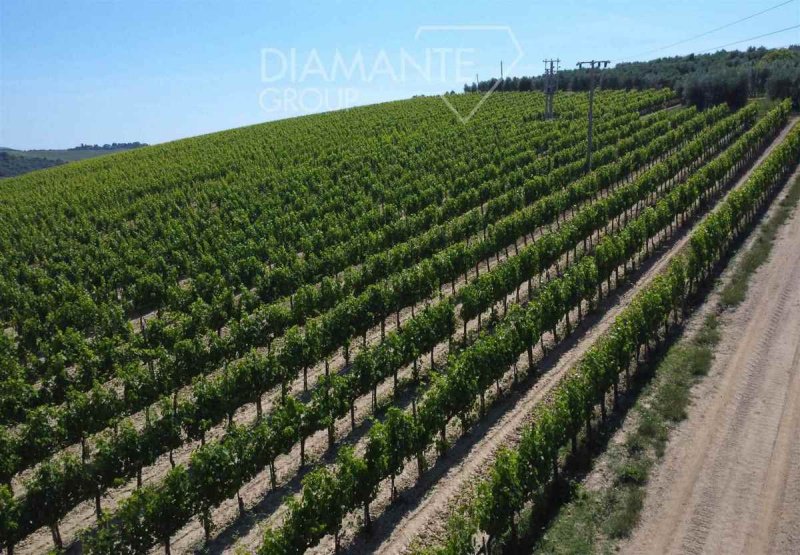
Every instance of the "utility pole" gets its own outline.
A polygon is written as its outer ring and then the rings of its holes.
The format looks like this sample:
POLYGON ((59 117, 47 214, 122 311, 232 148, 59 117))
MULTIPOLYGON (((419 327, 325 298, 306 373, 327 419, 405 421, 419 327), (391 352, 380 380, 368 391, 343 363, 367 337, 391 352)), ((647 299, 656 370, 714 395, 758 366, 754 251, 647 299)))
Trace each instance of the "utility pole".
POLYGON ((476 91, 474 92, 479 92, 479 76, 477 72, 476 74, 476 91))
POLYGON ((589 60, 591 61, 578 62, 576 65, 582 70, 584 65, 589 66, 590 78, 589 110, 588 115, 588 132, 587 165, 587 171, 591 171, 593 139, 593 110, 594 88, 595 75, 600 68, 605 68, 610 64, 610 60, 589 60))
POLYGON ((501 59, 500 64, 500 87, 502 91, 503 89, 503 77, 504 79, 503 72, 503 63, 501 59))
POLYGON ((545 67, 544 78, 545 76, 544 87, 545 99, 546 101, 544 115, 544 119, 547 120, 554 118, 553 107, 553 101, 554 95, 557 90, 557 77, 556 77, 559 67, 560 59, 543 60, 545 67))

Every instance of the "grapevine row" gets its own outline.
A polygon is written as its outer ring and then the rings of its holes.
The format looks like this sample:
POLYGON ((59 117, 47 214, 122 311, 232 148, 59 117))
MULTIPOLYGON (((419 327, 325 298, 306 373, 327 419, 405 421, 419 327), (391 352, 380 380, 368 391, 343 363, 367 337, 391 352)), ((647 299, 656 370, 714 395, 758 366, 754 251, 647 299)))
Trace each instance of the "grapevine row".
MULTIPOLYGON (((175 388, 193 376, 223 363, 227 353, 233 355, 246 350, 242 343, 231 346, 213 336, 207 346, 195 343, 178 342, 171 346, 177 352, 175 364, 147 365, 138 369, 130 368, 123 384, 121 399, 116 389, 97 386, 87 395, 75 395, 59 416, 51 411, 39 410, 30 413, 28 422, 23 428, 17 446, 25 445, 24 457, 19 457, 19 464, 27 465, 50 453, 54 447, 85 440, 87 432, 103 428, 126 408, 133 410, 153 402, 158 394, 175 388), (63 430, 63 439, 59 439, 58 430, 63 430)), ((375 304, 375 296, 386 297, 390 290, 395 299, 376 299, 384 304, 381 320, 388 316, 388 310, 395 310, 412 303, 406 298, 412 295, 417 299, 428 295, 437 269, 429 265, 426 269, 428 283, 421 283, 416 267, 402 273, 387 286, 373 286, 356 298, 345 299, 322 317, 323 324, 313 329, 318 333, 320 329, 330 329, 327 352, 332 352, 357 332, 351 330, 353 323, 362 320, 363 313, 375 304), (409 281, 407 276, 416 277, 416 281, 409 281)), ((283 350, 286 370, 283 382, 300 369, 297 362, 304 359, 303 353, 308 351, 308 333, 301 335, 298 327, 289 330, 283 350)), ((485 243, 476 244, 466 255, 472 257, 460 266, 467 267, 484 255, 481 249, 490 250, 485 243)), ((455 231, 450 233, 451 239, 481 228, 470 227, 468 222, 461 225, 453 224, 455 231)), ((531 201, 554 188, 528 188, 531 201)), ((486 210, 495 218, 500 217, 507 211, 513 209, 513 205, 503 210, 486 210)), ((505 195, 490 202, 489 206, 506 205, 505 195)), ((452 249, 439 260, 451 259, 459 253, 452 249)), ((371 327, 380 316, 372 315, 369 322, 371 327)), ((252 338, 258 346, 258 336, 263 337, 263 331, 252 338)), ((291 321, 277 319, 284 327, 291 321)), ((282 314, 276 306, 271 314, 282 314)), ((695 126, 701 123, 702 117, 695 120, 695 126)))
MULTIPOLYGON (((497 327, 493 334, 481 338, 451 363, 444 379, 434 383, 414 415, 391 410, 385 424, 376 424, 371 430, 364 457, 355 457, 351 451, 344 450, 336 467, 318 469, 306 477, 301 498, 290 502, 288 517, 280 529, 268 531, 261 553, 300 553, 328 532, 337 536, 341 519, 354 508, 368 505, 376 493, 379 482, 397 473, 408 458, 420 457, 424 449, 453 416, 464 420, 476 397, 517 360, 518 356, 537 342, 543 332, 552 328, 582 301, 593 298, 598 285, 608 277, 599 271, 604 267, 609 271, 627 260, 630 252, 636 252, 646 244, 648 227, 642 220, 660 212, 650 211, 634 221, 642 233, 637 236, 624 227, 632 247, 628 252, 598 247, 596 257, 587 256, 556 279, 547 284, 536 299, 523 310, 512 310, 503 325, 497 327), (601 252, 614 258, 604 261, 597 258, 601 252)), ((675 210, 668 212, 663 225, 672 225, 674 217, 700 200, 690 194, 701 191, 700 180, 710 187, 716 187, 717 180, 702 174, 693 183, 684 185, 662 205, 675 210)), ((747 134, 740 142, 751 150, 785 120, 789 106, 783 105, 754 133, 747 134)), ((731 171, 718 162, 707 171, 714 177, 722 170, 731 171)), ((559 430, 559 426, 549 426, 548 430, 559 430)), ((610 236, 603 241, 615 241, 610 236)))
MULTIPOLYGON (((532 424, 523 431, 518 448, 501 450, 486 479, 476 489, 476 496, 463 513, 455 517, 444 540, 437 547, 424 550, 429 554, 471 554, 475 552, 474 537, 480 531, 490 540, 500 537, 510 529, 512 543, 516 537, 516 525, 519 513, 548 483, 557 477, 559 450, 570 441, 575 446, 577 433, 585 426, 589 435, 596 408, 599 404, 604 415, 606 400, 610 392, 616 398, 621 373, 628 373, 632 363, 637 365, 641 349, 659 343, 668 333, 671 319, 676 323, 686 316, 687 305, 695 292, 714 275, 713 267, 724 259, 733 241, 753 225, 758 215, 800 159, 800 126, 794 126, 785 141, 772 152, 740 188, 735 189, 691 235, 687 247, 654 281, 641 291, 615 320, 610 330, 590 349, 572 372, 558 384, 550 402, 536 408, 532 424)), ((734 169, 744 151, 732 151, 728 160, 720 161, 718 169, 722 170, 726 161, 734 169)), ((788 106, 784 105, 781 110, 788 113, 788 106)))
MULTIPOLYGON (((304 422, 301 412, 297 410, 297 405, 293 402, 289 402, 286 406, 284 410, 280 410, 275 416, 277 422, 273 425, 263 425, 259 427, 267 430, 263 433, 268 437, 275 437, 275 433, 279 430, 286 430, 286 428, 279 423, 284 422, 304 422)), ((224 487, 220 490, 208 491, 204 494, 209 496, 197 507, 200 513, 205 514, 215 505, 220 501, 229 497, 235 494, 235 490, 231 490, 229 487, 224 487)), ((328 418, 334 418, 336 413, 341 414, 343 410, 346 411, 347 403, 347 398, 341 395, 344 390, 332 391, 326 387, 320 395, 327 397, 328 404, 334 404, 334 409, 328 418)), ((223 457, 232 453, 229 444, 234 441, 237 436, 237 432, 232 432, 227 435, 223 441, 213 447, 210 445, 197 452, 219 452, 215 458, 223 457)), ((139 503, 144 502, 137 498, 131 497, 120 514, 118 513, 114 521, 125 520, 130 515, 139 513, 142 507, 139 503), (131 508, 129 507, 138 507, 138 509, 131 508), (125 512, 130 508, 130 512, 125 512)), ((203 463, 197 462, 193 456, 192 463, 189 467, 188 471, 182 471, 176 470, 171 474, 176 475, 182 472, 189 472, 188 476, 197 475, 196 472, 200 472, 203 467, 203 463)), ((237 474, 237 477, 231 477, 231 486, 240 483, 241 476, 237 474)), ((217 476, 221 475, 222 468, 215 466, 211 475, 217 476)), ((235 466, 238 468, 253 468, 248 464, 242 464, 240 460, 235 466)), ((269 454, 262 452, 257 457, 267 457, 276 452, 270 450, 269 454)), ((98 537, 104 537, 110 532, 106 529, 100 532, 98 537)), ((250 437, 259 437, 258 432, 251 429, 250 433, 250 437)), ((168 484, 171 483, 169 476, 162 486, 164 488, 169 488, 168 484)), ((274 443, 267 444, 255 442, 251 445, 274 445, 274 443)), ((131 542, 136 543, 138 540, 128 538, 125 543, 131 542)), ((294 444, 295 438, 285 438, 285 436, 279 436, 285 439, 292 439, 294 444)), ((205 471, 212 471, 211 467, 205 467, 205 471)), ((138 533, 127 529, 125 533, 138 533)), ((197 454, 197 460, 202 460, 201 456, 197 454)), ((268 463, 275 459, 273 454, 273 458, 266 461, 268 463)), ((268 466, 263 463, 263 459, 258 459, 262 461, 262 466, 268 466)))

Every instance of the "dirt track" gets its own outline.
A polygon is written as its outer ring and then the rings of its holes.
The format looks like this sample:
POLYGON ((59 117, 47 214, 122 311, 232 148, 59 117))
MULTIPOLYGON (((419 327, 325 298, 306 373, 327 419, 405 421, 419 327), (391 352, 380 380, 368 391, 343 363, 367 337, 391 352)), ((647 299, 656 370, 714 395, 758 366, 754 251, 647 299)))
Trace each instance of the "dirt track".
POLYGON ((697 389, 687 420, 673 433, 665 457, 649 482, 642 522, 622 551, 628 553, 800 553, 800 434, 800 235, 800 211, 796 210, 792 220, 780 231, 769 261, 753 276, 747 298, 737 309, 722 316, 725 330, 711 372, 697 389))

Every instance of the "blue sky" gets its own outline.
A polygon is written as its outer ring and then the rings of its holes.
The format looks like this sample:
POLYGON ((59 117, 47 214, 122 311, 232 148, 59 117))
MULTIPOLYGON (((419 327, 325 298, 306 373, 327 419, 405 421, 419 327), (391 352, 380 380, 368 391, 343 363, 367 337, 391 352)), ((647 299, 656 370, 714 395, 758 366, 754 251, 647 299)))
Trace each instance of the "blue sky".
MULTIPOLYGON (((231 0, 0 0, 0 146, 19 148, 62 148, 79 144, 136 141, 155 143, 314 111, 460 89, 465 75, 479 74, 481 79, 499 75, 499 60, 504 60, 507 75, 540 74, 544 57, 560 57, 563 67, 573 67, 576 61, 594 57, 623 60, 697 52, 800 23, 800 0, 794 1, 748 21, 654 54, 640 55, 778 4, 782 0, 625 0, 497 1, 476 3, 460 0, 384 2, 231 0), (505 30, 427 29, 417 35, 420 26, 486 25, 509 26, 522 51, 517 64, 508 70, 518 51, 505 30), (359 54, 365 70, 358 69, 359 54)), ((744 48, 750 45, 780 46, 800 42, 800 28, 731 47, 744 48)))

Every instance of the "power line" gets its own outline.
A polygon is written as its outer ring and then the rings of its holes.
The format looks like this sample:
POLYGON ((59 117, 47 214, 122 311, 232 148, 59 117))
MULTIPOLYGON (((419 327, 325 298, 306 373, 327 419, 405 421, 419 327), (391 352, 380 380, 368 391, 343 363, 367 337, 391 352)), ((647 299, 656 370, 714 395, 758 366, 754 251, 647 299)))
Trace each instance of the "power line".
MULTIPOLYGON (((629 60, 635 58, 664 50, 689 42, 735 25, 751 19, 768 12, 796 1, 797 0, 787 0, 760 11, 702 33, 670 44, 665 46, 654 49, 628 57, 629 60)), ((752 39, 744 39, 747 40, 754 40, 752 39)))
POLYGON ((800 24, 760 35, 737 41, 729 43, 719 46, 705 50, 697 52, 699 54, 722 49, 723 48, 750 41, 780 33, 793 29, 800 28, 800 24))
POLYGON ((662 47, 642 53, 642 55, 648 54, 667 49, 708 35, 718 31, 748 20, 773 10, 796 1, 797 0, 788 0, 737 20, 702 33, 662 47))
POLYGON ((595 74, 602 68, 606 68, 611 63, 610 60, 593 60, 587 61, 583 61, 576 64, 579 69, 584 69, 584 65, 589 67, 590 83, 589 99, 588 120, 587 151, 587 161, 586 163, 587 171, 591 171, 592 167, 593 130, 593 108, 594 96, 595 74))
POLYGON ((557 87, 557 74, 559 70, 560 59, 543 60, 545 67, 544 77, 545 81, 544 85, 545 101, 544 119, 548 120, 554 118, 553 109, 553 100, 557 87))

